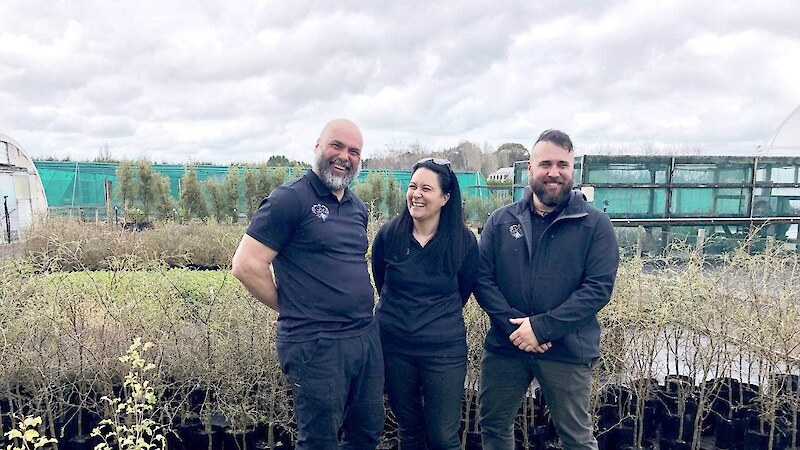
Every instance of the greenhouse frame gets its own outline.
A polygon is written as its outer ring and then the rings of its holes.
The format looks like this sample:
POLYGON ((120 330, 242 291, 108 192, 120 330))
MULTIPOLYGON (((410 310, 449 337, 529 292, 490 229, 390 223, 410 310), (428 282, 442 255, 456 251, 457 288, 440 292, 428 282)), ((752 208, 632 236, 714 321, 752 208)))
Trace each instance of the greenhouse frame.
MULTIPOLYGON (((798 243, 798 224, 800 220, 800 157, 717 156, 646 156, 582 155, 575 158, 575 184, 595 206, 607 212, 618 231, 623 247, 634 239, 640 248, 659 250, 677 239, 693 244, 703 243, 707 251, 723 251, 735 246, 753 232, 757 236, 773 238, 788 248, 795 249, 798 243)), ((521 161, 514 164, 514 198, 519 199, 528 183, 527 161, 521 161)))

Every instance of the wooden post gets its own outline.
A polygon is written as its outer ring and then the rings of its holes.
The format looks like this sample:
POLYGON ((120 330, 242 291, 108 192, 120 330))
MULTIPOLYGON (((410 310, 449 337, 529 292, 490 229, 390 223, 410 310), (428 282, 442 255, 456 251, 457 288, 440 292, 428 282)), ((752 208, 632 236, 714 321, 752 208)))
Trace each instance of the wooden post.
POLYGON ((106 210, 106 221, 109 226, 112 224, 112 213, 113 209, 112 200, 112 181, 107 179, 104 183, 104 195, 106 210))
POLYGON ((698 228, 697 233, 696 249, 700 252, 702 253, 703 252, 704 244, 706 236, 706 232, 705 228, 698 228))
POLYGON ((641 257, 643 250, 645 231, 644 227, 640 224, 637 228, 637 238, 636 253, 637 257, 641 257))

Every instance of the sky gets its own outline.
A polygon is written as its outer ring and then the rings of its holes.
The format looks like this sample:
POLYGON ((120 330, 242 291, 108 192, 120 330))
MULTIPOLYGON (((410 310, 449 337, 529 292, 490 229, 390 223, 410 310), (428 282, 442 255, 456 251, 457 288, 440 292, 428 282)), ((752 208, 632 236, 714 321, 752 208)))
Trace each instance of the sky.
POLYGON ((125 2, 78 0, 3 0, 0 5, 0 130, 18 142, 30 156, 91 160, 105 153, 116 159, 146 158, 154 162, 201 163, 261 162, 276 154, 307 162, 313 159, 313 148, 322 126, 331 118, 346 117, 360 125, 365 139, 363 158, 417 145, 435 152, 467 140, 489 148, 516 141, 529 148, 543 129, 558 128, 571 135, 579 152, 652 148, 713 154, 754 153, 800 103, 800 1, 780 1, 480 1, 464 0, 420 1, 271 1, 141 0, 125 2))

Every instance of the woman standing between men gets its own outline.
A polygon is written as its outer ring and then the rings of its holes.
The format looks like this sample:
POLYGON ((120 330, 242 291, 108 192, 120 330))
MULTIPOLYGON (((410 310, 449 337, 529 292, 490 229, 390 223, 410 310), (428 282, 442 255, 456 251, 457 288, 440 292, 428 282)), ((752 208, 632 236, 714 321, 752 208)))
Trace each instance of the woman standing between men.
POLYGON ((465 226, 458 182, 447 160, 424 158, 412 166, 412 176, 407 192, 407 208, 397 217, 380 228, 374 240, 372 250, 373 276, 380 298, 377 312, 384 355, 387 395, 399 426, 400 450, 422 449, 448 450, 461 448, 458 434, 466 368, 467 345, 462 309, 471 292, 478 271, 479 255, 475 235, 465 226))

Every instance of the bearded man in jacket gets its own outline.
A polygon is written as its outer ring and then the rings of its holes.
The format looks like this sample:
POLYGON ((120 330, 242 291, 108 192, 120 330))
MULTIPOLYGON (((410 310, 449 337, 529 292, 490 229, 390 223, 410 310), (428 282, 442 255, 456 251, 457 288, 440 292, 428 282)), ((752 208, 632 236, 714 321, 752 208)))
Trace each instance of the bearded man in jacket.
POLYGON ((491 320, 491 327, 486 337, 481 365, 481 385, 479 401, 479 420, 484 450, 510 450, 514 448, 513 421, 531 381, 537 379, 564 448, 568 450, 598 449, 590 409, 590 394, 593 364, 600 355, 600 327, 596 315, 610 300, 619 262, 619 252, 615 232, 608 216, 587 202, 581 193, 573 190, 573 145, 568 135, 558 130, 545 130, 532 147, 528 170, 530 186, 522 200, 496 210, 488 219, 480 238, 481 269, 475 291, 476 298, 491 320))

